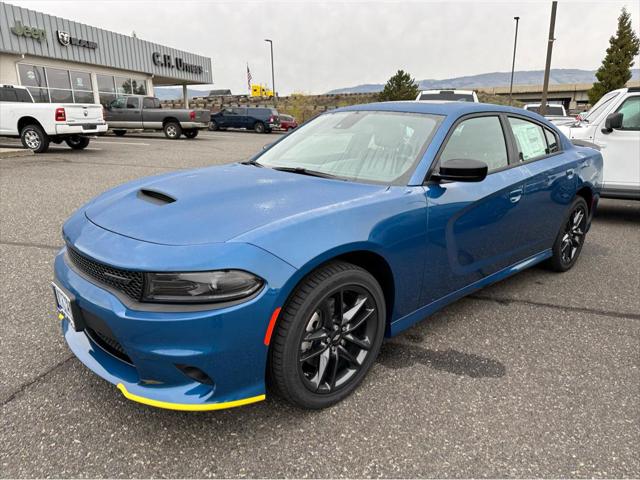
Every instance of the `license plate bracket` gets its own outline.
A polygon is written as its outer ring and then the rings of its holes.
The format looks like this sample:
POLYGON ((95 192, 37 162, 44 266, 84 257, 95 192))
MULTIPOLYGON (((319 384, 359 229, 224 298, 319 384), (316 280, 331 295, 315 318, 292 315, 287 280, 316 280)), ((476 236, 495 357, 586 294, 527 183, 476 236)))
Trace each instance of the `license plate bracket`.
POLYGON ((72 328, 76 331, 82 331, 84 328, 84 323, 81 311, 77 305, 75 296, 70 292, 54 282, 51 282, 52 287, 56 304, 56 310, 61 321, 65 317, 72 328))

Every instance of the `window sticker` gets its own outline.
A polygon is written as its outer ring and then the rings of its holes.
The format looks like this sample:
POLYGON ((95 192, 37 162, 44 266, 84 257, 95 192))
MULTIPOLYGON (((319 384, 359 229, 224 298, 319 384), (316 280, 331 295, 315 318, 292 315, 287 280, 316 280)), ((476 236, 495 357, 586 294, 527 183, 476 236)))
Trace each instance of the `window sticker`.
POLYGON ((535 157, 544 156, 546 153, 546 143, 543 136, 541 134, 541 129, 537 125, 527 122, 512 123, 512 129, 515 136, 518 141, 522 154, 523 160, 528 160, 535 157))

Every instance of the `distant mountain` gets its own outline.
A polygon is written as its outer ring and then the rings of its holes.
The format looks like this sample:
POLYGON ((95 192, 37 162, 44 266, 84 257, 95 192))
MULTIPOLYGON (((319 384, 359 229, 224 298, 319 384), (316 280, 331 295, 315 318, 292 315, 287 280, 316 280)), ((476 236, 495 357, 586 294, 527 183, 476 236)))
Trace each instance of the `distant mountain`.
MULTIPOLYGON (((157 98, 161 100, 177 100, 182 99, 182 87, 162 87, 154 86, 154 93, 157 98)), ((189 98, 207 96, 212 89, 199 90, 197 89, 187 88, 189 98)))
MULTIPOLYGON (((419 88, 423 90, 432 89, 471 89, 481 87, 497 87, 508 86, 510 82, 510 72, 494 72, 488 73, 440 80, 432 79, 419 80, 419 88)), ((595 81, 595 71, 572 69, 550 69, 550 84, 591 83, 595 81)), ((515 71, 514 76, 514 85, 534 85, 543 83, 544 75, 544 70, 536 70, 532 71, 515 71)), ((349 93, 364 93, 377 92, 383 90, 384 84, 363 84, 358 86, 337 89, 326 92, 330 94, 349 93)), ((640 69, 633 69, 632 80, 640 80, 640 69)))

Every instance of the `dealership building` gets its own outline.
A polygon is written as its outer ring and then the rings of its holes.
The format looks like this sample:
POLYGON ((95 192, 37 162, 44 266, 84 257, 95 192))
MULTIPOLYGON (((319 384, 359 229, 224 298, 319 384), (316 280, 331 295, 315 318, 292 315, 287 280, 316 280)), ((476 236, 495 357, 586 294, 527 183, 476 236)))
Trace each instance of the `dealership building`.
POLYGON ((117 97, 136 94, 153 95, 154 86, 183 86, 183 99, 187 99, 187 85, 213 84, 211 59, 193 53, 187 52, 50 15, 0 2, 0 84, 13 84, 27 86, 36 102, 77 103, 108 103, 117 97))

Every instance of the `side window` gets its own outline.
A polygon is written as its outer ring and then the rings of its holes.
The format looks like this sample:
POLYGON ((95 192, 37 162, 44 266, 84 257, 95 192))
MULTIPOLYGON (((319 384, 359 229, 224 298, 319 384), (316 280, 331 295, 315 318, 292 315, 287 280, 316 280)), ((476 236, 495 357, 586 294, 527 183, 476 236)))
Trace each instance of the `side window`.
POLYGON ((541 126, 532 122, 518 118, 509 117, 509 122, 515 138, 519 154, 519 161, 526 162, 544 156, 548 154, 546 137, 541 126))
POLYGON ((118 109, 125 108, 126 101, 126 97, 118 97, 110 103, 110 108, 118 109))
POLYGON ((138 97, 127 97, 126 108, 131 109, 138 109, 140 105, 140 101, 138 97))
POLYGON ((148 109, 156 108, 155 105, 154 98, 146 97, 144 98, 143 99, 143 108, 148 109))
POLYGON ((508 166, 508 157, 506 143, 500 121, 498 116, 488 116, 486 117, 477 117, 465 120, 458 125, 450 137, 440 157, 440 163, 453 159, 473 159, 485 162, 489 168, 489 172, 508 166))
POLYGON ((559 151, 560 149, 558 141, 558 137, 549 129, 545 128, 544 131, 546 137, 547 145, 547 153, 551 154, 559 151))
POLYGON ((17 102, 17 96, 14 88, 5 87, 1 87, 3 88, 0 88, 0 101, 3 102, 17 102))
POLYGON ((618 113, 623 113, 622 130, 640 130, 640 96, 631 96, 626 100, 618 110, 618 113))

